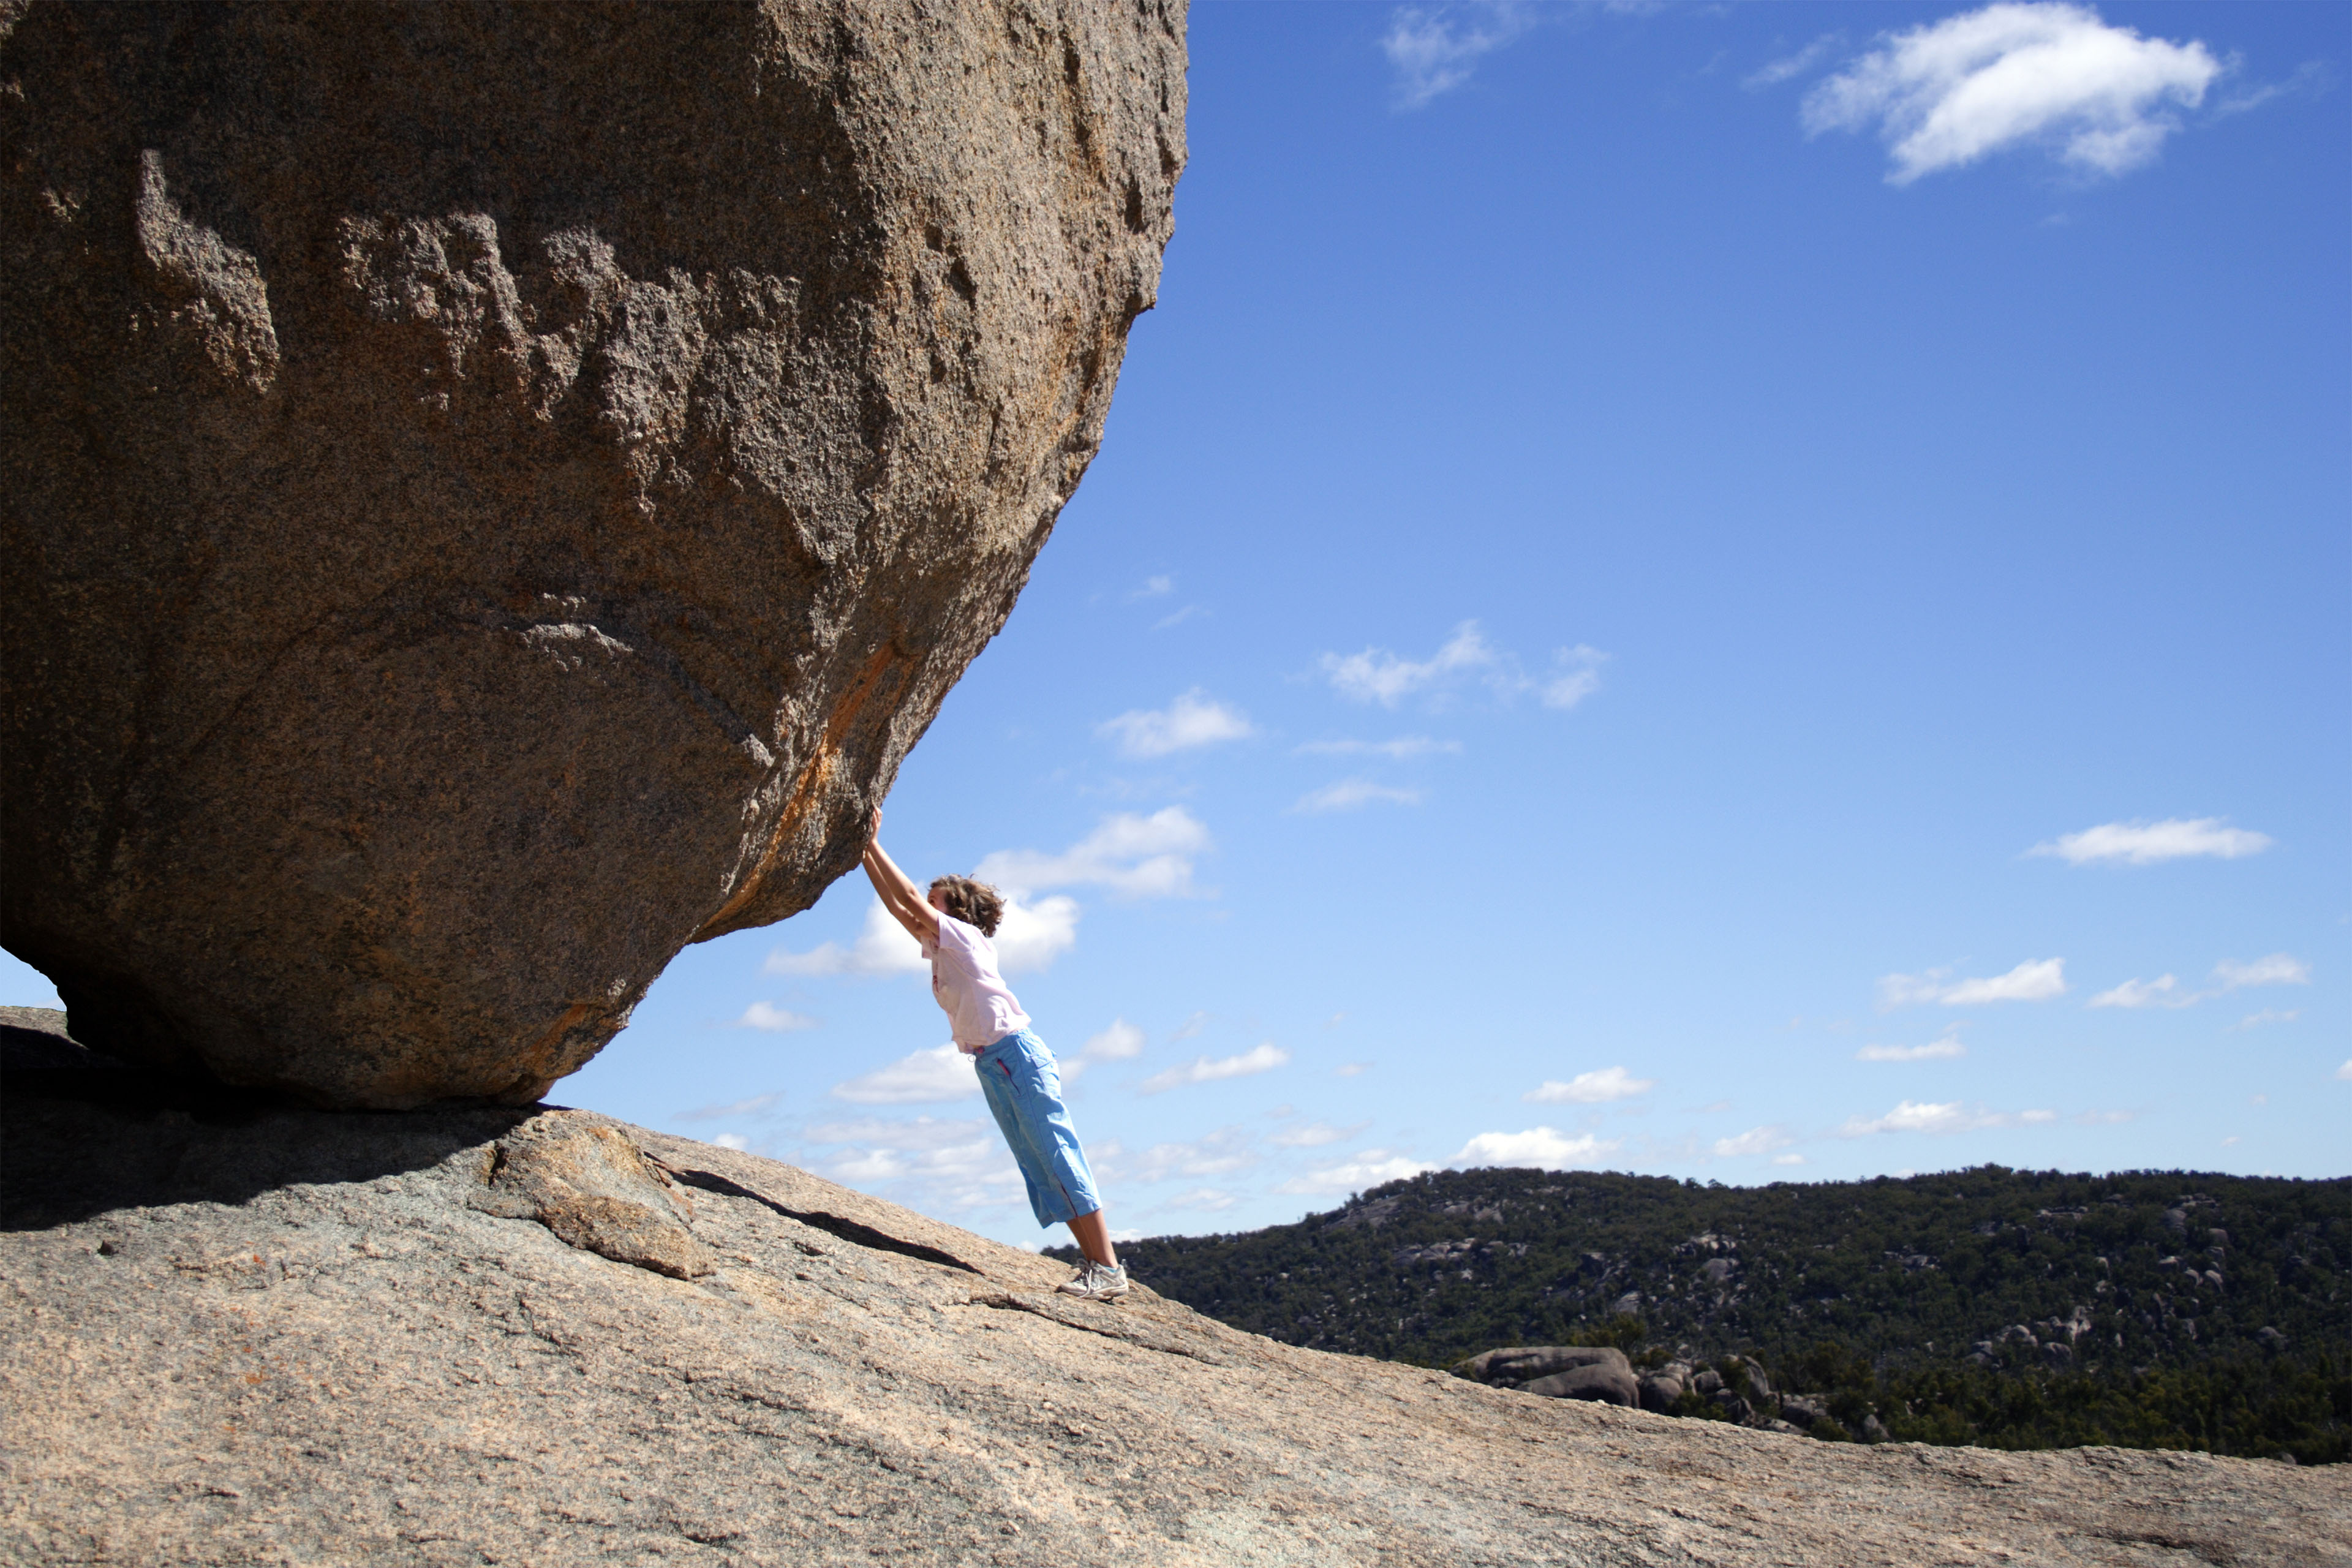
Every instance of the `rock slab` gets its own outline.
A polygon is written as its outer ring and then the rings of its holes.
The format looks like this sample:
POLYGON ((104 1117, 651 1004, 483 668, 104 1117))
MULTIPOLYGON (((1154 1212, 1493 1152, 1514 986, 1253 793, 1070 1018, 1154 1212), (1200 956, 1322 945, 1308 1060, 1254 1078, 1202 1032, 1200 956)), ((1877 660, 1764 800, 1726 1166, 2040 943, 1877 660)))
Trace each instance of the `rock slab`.
POLYGON ((681 945, 803 910, 858 857, 864 818, 966 664, 1001 626, 1039 548, 1096 450, 1131 322, 1152 304, 1185 145, 1182 0, 708 0, 692 5, 290 3, 106 6, 7 0, 0 16, 0 942, 53 977, 81 1036, 118 1057, 341 1107, 404 1107, 457 1096, 526 1103, 598 1051, 681 945))
POLYGON ((58 1044, 0 1082, 0 1561, 26 1564, 702 1564, 1291 1565, 1434 1568, 2033 1563, 2138 1568, 2352 1566, 2352 1469, 2103 1449, 2028 1454, 1834 1443, 1491 1388, 1438 1372, 1289 1347, 1229 1329, 1140 1288, 1118 1308, 1055 1295, 1061 1268, 762 1159, 574 1112, 473 1108, 384 1116, 260 1108, 220 1094, 175 1103, 150 1075, 97 1069, 58 1044), (685 1226, 713 1265, 694 1278, 568 1237, 555 1219, 495 1213, 505 1173, 538 1163, 537 1188, 597 1186, 685 1226))

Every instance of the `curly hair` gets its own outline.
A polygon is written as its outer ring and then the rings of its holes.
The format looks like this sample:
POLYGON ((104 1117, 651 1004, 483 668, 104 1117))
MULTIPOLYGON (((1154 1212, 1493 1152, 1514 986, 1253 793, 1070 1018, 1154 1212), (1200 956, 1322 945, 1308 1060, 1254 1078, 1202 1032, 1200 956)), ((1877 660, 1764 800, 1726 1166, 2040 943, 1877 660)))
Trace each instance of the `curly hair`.
POLYGON ((945 911, 957 920, 978 928, 985 935, 993 937, 1003 912, 1004 900, 997 889, 964 876, 950 875, 934 879, 928 889, 929 892, 945 892, 945 911))

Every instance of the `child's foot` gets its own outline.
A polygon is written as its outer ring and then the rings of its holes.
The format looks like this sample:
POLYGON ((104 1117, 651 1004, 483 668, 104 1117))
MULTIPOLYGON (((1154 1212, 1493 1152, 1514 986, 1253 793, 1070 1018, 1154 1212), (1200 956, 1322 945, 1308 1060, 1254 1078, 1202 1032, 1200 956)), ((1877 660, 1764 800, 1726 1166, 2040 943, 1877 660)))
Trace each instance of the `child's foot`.
POLYGON ((1059 1291, 1083 1299, 1107 1301, 1118 1300, 1127 1294, 1130 1289, 1127 1272, 1123 1267, 1116 1265, 1105 1266, 1089 1260, 1082 1264, 1074 1278, 1058 1286, 1059 1291))

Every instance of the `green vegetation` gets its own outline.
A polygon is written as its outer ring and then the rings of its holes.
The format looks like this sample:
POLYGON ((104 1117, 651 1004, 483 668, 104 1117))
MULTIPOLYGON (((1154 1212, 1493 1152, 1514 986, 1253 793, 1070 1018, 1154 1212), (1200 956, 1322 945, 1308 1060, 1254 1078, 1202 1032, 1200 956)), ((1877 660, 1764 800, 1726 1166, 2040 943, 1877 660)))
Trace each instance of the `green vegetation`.
MULTIPOLYGON (((1830 1415, 1813 1432, 2024 1448, 2101 1443, 2339 1463, 2352 1456, 2352 1180, 2312 1182, 2174 1173, 2095 1176, 1987 1167, 1908 1179, 1738 1189, 1633 1175, 1494 1170, 1433 1173, 1371 1189, 1336 1211, 1255 1233, 1127 1243, 1122 1258, 1151 1288, 1235 1326, 1294 1344, 1437 1365, 1507 1344, 1615 1343, 1642 1364, 1712 1360, 1737 1384, 1744 1355, 1762 1364, 1777 1392, 1806 1394, 1830 1415)), ((1720 1415, 1692 1395, 1679 1413, 1720 1415)))

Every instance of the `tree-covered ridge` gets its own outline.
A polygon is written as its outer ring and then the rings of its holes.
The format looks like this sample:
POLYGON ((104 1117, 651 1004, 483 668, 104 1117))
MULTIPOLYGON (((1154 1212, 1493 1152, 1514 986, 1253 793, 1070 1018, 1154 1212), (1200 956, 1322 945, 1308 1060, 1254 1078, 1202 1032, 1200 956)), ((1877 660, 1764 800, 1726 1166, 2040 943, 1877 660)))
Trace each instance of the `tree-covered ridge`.
POLYGON ((1754 1355, 1781 1385, 1838 1395, 1850 1423, 1875 1411, 1895 1436, 2027 1447, 2095 1441, 2346 1458, 2352 1413, 2352 1184, 2173 1173, 2068 1174, 1986 1168, 1896 1180, 1731 1188, 1654 1177, 1514 1170, 1434 1173, 1369 1190, 1340 1209, 1255 1233, 1133 1241, 1121 1253, 1140 1280, 1233 1325, 1300 1345, 1439 1365, 1496 1345, 1612 1342, 1638 1354, 1754 1355))

